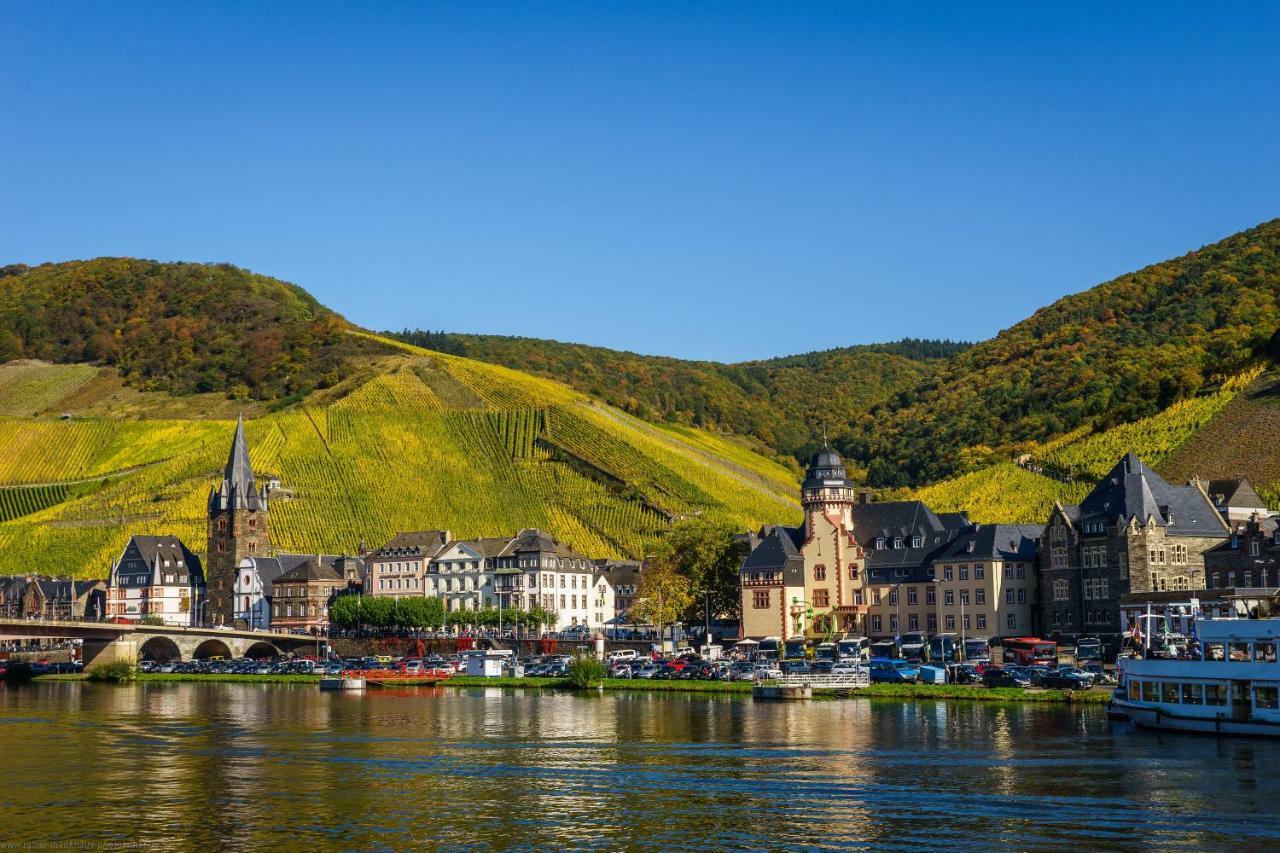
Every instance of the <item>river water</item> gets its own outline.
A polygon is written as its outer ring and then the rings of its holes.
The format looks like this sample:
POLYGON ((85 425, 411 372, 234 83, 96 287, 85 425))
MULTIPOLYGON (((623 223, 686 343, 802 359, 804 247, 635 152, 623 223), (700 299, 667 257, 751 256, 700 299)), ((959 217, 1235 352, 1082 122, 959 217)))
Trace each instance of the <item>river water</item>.
POLYGON ((163 850, 400 850, 417 848, 776 849, 814 848, 939 849, 1277 849, 1280 841, 1280 743, 1144 733, 1107 721, 1101 708, 871 700, 758 703, 743 697, 441 689, 328 694, 306 685, 189 684, 109 685, 52 683, 0 689, 0 840, 90 849, 120 841, 163 850))

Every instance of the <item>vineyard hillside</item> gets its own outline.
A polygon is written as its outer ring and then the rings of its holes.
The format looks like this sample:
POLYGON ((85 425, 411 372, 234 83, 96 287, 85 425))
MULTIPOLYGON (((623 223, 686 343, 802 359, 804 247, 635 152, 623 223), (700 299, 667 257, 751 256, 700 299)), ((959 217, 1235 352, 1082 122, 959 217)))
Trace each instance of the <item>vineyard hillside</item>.
POLYGON ((1157 415, 1097 432, 1078 430, 1024 455, 1021 467, 1011 462, 999 463, 915 490, 912 494, 939 511, 967 511, 975 522, 1043 523, 1054 501, 1078 503, 1126 452, 1134 452, 1171 482, 1181 483, 1195 477, 1205 480, 1246 476, 1275 509, 1280 498, 1280 456, 1273 451, 1269 438, 1280 433, 1280 375, 1262 375, 1256 369, 1230 379, 1206 393, 1174 404, 1157 415))
MULTIPOLYGON (((282 482, 271 503, 271 537, 276 548, 297 552, 354 552, 361 542, 376 546, 401 530, 445 528, 460 536, 498 535, 531 526, 542 527, 593 557, 642 556, 677 517, 702 513, 744 528, 799 519, 795 473, 738 441, 691 428, 652 425, 557 383, 493 365, 368 336, 369 342, 396 354, 380 358, 372 369, 321 397, 249 419, 247 431, 255 471, 282 482)), ((130 534, 176 534, 198 553, 205 549, 205 504, 210 486, 225 460, 234 424, 230 419, 199 417, 198 405, 190 417, 0 417, 0 574, 39 571, 102 577, 130 534)), ((26 408, 40 408, 42 386, 56 390, 84 377, 54 365, 27 366, 20 380, 32 390, 26 408)))

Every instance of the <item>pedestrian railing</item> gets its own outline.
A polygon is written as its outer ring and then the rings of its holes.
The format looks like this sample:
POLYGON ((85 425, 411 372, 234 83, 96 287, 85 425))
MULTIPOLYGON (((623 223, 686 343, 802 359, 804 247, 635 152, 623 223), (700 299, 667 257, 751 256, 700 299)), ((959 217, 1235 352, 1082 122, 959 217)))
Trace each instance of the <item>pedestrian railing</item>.
POLYGON ((870 682, 869 674, 863 670, 855 673, 825 674, 791 674, 769 679, 768 683, 786 686, 809 686, 816 689, 851 689, 869 686, 870 682))

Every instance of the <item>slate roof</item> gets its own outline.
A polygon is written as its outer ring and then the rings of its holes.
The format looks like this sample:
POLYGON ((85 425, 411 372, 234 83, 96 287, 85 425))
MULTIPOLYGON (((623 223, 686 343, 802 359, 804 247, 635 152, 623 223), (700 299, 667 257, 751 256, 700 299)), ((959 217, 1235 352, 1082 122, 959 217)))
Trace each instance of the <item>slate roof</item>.
POLYGON ((762 528, 756 536, 752 548, 746 557, 741 568, 741 573, 782 571, 788 575, 784 580, 793 585, 803 582, 803 559, 799 549, 803 545, 804 527, 795 528, 777 525, 770 525, 762 528))
POLYGON ((375 558, 410 557, 414 558, 431 559, 445 549, 450 537, 449 531, 439 530, 430 530, 426 531, 406 532, 399 533, 390 541, 375 551, 371 556, 375 558))
POLYGON ((239 415, 232 444, 221 485, 210 493, 210 509, 234 509, 265 510, 267 506, 266 494, 256 488, 245 436, 243 415, 239 415))
POLYGON ((932 563, 959 536, 972 526, 964 513, 937 514, 921 501, 894 502, 855 504, 852 509, 855 538, 866 554, 866 570, 869 583, 877 584, 926 581, 932 578, 932 563), (885 547, 877 550, 876 541, 883 536, 885 547), (904 545, 900 548, 892 547, 899 537, 904 545), (911 544, 918 538, 920 546, 911 544))
POLYGON ((1147 466, 1133 452, 1124 456, 1078 507, 1072 522, 1104 521, 1110 524, 1120 518, 1127 522, 1132 519, 1145 524, 1152 517, 1157 525, 1166 528, 1166 535, 1199 536, 1222 535, 1227 528, 1219 512, 1194 485, 1173 486, 1147 466))
POLYGON ((850 488, 851 484, 847 476, 847 472, 840 455, 826 444, 812 456, 802 487, 805 490, 822 488, 826 486, 850 488))
POLYGON ((1205 486, 1205 490, 1212 501, 1221 508, 1240 508, 1244 509, 1265 508, 1266 504, 1257 493, 1246 478, 1210 480, 1205 486))
POLYGON ((272 585, 286 570, 295 567, 293 563, 285 564, 284 558, 299 556, 303 562, 310 557, 306 555, 282 555, 275 557, 250 557, 245 559, 252 564, 262 584, 262 594, 269 597, 273 594, 272 585))
POLYGON ((343 581, 344 577, 332 564, 314 556, 306 559, 293 568, 285 572, 276 579, 275 584, 323 581, 343 581))
POLYGON ((509 556, 517 554, 534 552, 543 553, 552 553, 562 557, 586 560, 587 558, 542 530, 534 528, 521 529, 499 553, 499 556, 509 556))
POLYGON ((480 539, 460 540, 450 543, 450 547, 455 544, 464 546, 486 559, 491 559, 500 555, 512 541, 509 537, 485 537, 480 539))
POLYGON ((1043 533, 1043 525, 986 524, 974 525, 956 537, 936 559, 961 561, 967 559, 985 561, 1020 562, 1033 562, 1036 557, 1038 539, 1043 533))
MULTIPOLYGON (((175 563, 181 558, 185 570, 195 583, 203 583, 204 578, 201 561, 175 536, 157 536, 135 535, 130 538, 122 553, 118 564, 139 560, 144 563, 148 572, 153 569, 158 558, 162 565, 164 560, 169 560, 172 568, 179 568, 175 563)), ((131 568, 130 572, 137 571, 131 568)))

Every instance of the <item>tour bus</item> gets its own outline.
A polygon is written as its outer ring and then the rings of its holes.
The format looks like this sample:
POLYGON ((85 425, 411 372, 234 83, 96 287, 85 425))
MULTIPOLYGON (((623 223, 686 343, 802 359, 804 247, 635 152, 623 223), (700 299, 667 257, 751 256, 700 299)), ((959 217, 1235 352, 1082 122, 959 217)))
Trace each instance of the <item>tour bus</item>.
POLYGON ((924 663, 930 660, 929 650, 926 635, 919 632, 910 632, 901 636, 899 643, 901 649, 902 657, 910 662, 919 663, 924 663))
POLYGON ((775 660, 780 657, 781 643, 780 637, 772 636, 761 638, 756 651, 758 656, 762 659, 771 659, 775 660))
POLYGON ((960 647, 955 634, 940 634, 933 636, 930 642, 931 659, 938 662, 955 662, 959 660, 960 647))
POLYGON ((870 654, 872 658, 883 658, 891 660, 899 659, 902 657, 901 650, 897 639, 887 639, 872 643, 870 647, 870 654))
POLYGON ((869 656, 869 640, 863 637, 840 639, 837 644, 837 654, 838 660, 866 660, 869 656))
POLYGON ((824 661, 822 660, 836 662, 838 653, 836 644, 832 642, 824 642, 817 645, 815 649, 815 660, 824 661))
POLYGON ((979 638, 966 638, 963 643, 964 649, 964 658, 966 662, 978 663, 979 662, 989 662, 991 659, 991 650, 987 638, 977 637, 979 638))
POLYGON ((1080 637, 1076 639, 1075 652, 1075 657, 1077 662, 1092 660, 1102 660, 1103 655, 1102 650, 1102 645, 1100 639, 1096 637, 1080 637))
POLYGON ((807 654, 808 641, 803 637, 796 637, 786 640, 785 645, 785 657, 791 659, 807 658, 807 654))
POLYGON ((1024 666, 1037 665, 1056 666, 1058 662, 1058 649, 1056 643, 1038 638, 1033 637, 1010 638, 1003 641, 1004 663, 1009 664, 1015 664, 1024 666))

